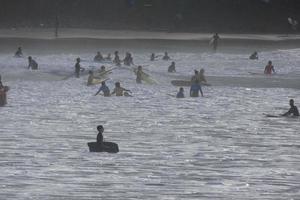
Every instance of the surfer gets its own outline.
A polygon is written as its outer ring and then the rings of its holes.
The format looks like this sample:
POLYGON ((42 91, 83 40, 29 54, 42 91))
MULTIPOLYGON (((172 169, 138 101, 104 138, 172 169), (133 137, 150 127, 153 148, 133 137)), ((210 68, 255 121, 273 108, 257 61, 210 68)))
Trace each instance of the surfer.
POLYGON ((200 68, 200 74, 199 72, 198 79, 199 83, 207 83, 204 73, 206 71, 202 68, 201 70, 200 68))
POLYGON ((19 46, 15 54, 15 57, 19 57, 17 58, 23 57, 22 48, 20 47, 19 46))
POLYGON ((256 51, 254 52, 250 55, 249 59, 253 60, 257 60, 258 58, 258 53, 256 51))
POLYGON ((126 89, 122 87, 121 88, 120 82, 116 82, 115 85, 115 87, 112 93, 111 94, 111 95, 116 94, 116 96, 132 96, 127 92, 131 92, 131 91, 126 89))
POLYGON ((97 137, 97 142, 101 147, 103 144, 103 139, 104 141, 103 137, 104 127, 102 125, 98 125, 97 128, 98 132, 97 137))
POLYGON ((2 83, 2 78, 0 74, 0 89, 4 88, 3 84, 2 83))
POLYGON ((195 83, 191 85, 190 92, 190 97, 199 97, 199 91, 200 91, 202 98, 203 96, 203 94, 201 86, 199 83, 195 83))
POLYGON ((1 74, 0 76, 0 106, 5 106, 3 105, 7 104, 7 100, 6 93, 8 89, 7 90, 7 86, 4 86, 2 83, 1 78, 1 74))
POLYGON ((94 72, 90 70, 89 73, 87 84, 87 86, 89 86, 93 84, 94 77, 93 73, 94 72))
POLYGON ((102 54, 98 51, 96 57, 95 55, 94 59, 95 62, 99 62, 103 61, 104 58, 103 58, 102 54))
POLYGON ((138 66, 136 73, 136 83, 141 84, 142 82, 142 74, 143 76, 142 66, 138 66))
POLYGON ((75 74, 78 79, 80 76, 80 71, 84 71, 84 67, 83 69, 80 65, 80 60, 81 62, 80 58, 78 58, 76 59, 75 70, 75 74))
POLYGON ((199 72, 196 70, 194 70, 194 74, 191 79, 191 84, 199 84, 199 72))
POLYGON ((106 67, 103 65, 99 68, 101 69, 97 72, 102 73, 106 71, 106 67))
POLYGON ((290 106, 290 109, 285 113, 281 115, 284 116, 288 116, 292 114, 294 115, 292 116, 297 116, 298 117, 299 116, 299 112, 297 108, 294 104, 294 100, 292 99, 291 98, 289 102, 290 106))
POLYGON ((106 57, 104 59, 107 61, 111 61, 111 54, 109 52, 106 57))
POLYGON ((29 65, 28 63, 28 69, 32 68, 30 69, 34 70, 37 70, 38 68, 38 63, 34 60, 33 60, 31 56, 28 57, 28 61, 29 65))
POLYGON ((118 54, 120 53, 117 51, 115 51, 114 54, 115 58, 114 56, 113 64, 114 63, 116 64, 114 65, 121 66, 121 61, 118 54))
POLYGON ((217 51, 218 43, 220 39, 219 35, 217 34, 219 33, 215 33, 211 39, 211 43, 213 47, 213 51, 216 52, 217 51))
POLYGON ((168 68, 168 72, 176 72, 175 66, 175 62, 172 62, 170 66, 168 68))
POLYGON ((127 52, 126 51, 126 55, 123 61, 124 63, 124 65, 130 66, 131 64, 134 65, 133 60, 131 53, 127 52))
POLYGON ((161 59, 166 60, 170 60, 170 57, 168 56, 168 52, 165 52, 163 58, 161 59))
POLYGON ((110 96, 110 91, 108 87, 105 82, 104 80, 101 84, 100 88, 99 89, 95 95, 94 96, 98 95, 102 90, 104 96, 106 97, 110 96))
POLYGON ((150 57, 150 61, 154 61, 155 59, 155 54, 153 52, 150 57))
POLYGON ((275 73, 276 73, 274 69, 274 66, 272 65, 272 61, 269 61, 265 68, 264 73, 264 74, 269 75, 273 74, 272 73, 272 72, 275 73))
POLYGON ((184 98, 184 90, 181 86, 179 90, 179 91, 176 96, 176 98, 184 98))

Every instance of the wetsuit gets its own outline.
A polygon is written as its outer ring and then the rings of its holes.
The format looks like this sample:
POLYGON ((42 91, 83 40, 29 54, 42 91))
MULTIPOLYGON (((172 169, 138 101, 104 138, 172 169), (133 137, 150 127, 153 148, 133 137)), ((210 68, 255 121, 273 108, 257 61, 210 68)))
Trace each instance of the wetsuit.
POLYGON ((79 62, 76 62, 75 67, 75 73, 77 78, 79 78, 80 74, 80 71, 81 67, 79 62))
POLYGON ((169 72, 176 72, 175 68, 175 64, 174 66, 173 64, 169 66, 168 71, 169 72))
POLYGON ((250 55, 249 59, 253 59, 252 60, 258 59, 258 58, 257 54, 254 54, 250 55))
POLYGON ((38 69, 38 65, 36 61, 32 59, 30 60, 32 61, 29 61, 28 69, 31 68, 33 70, 37 70, 38 69))
POLYGON ((18 49, 16 53, 15 52, 15 57, 22 57, 23 56, 22 51, 23 50, 18 49))
POLYGON ((101 145, 103 144, 103 134, 100 132, 98 132, 97 139, 97 143, 101 145))
POLYGON ((164 55, 162 59, 165 60, 169 60, 171 58, 167 55, 165 55, 165 57, 164 55))
POLYGON ((108 97, 109 95, 110 97, 110 91, 108 87, 109 86, 103 85, 101 85, 101 86, 96 94, 96 95, 102 91, 103 91, 104 96, 108 97))
POLYGON ((218 35, 214 35, 212 39, 213 40, 212 43, 214 52, 215 51, 216 51, 218 46, 218 42, 220 38, 218 35))
POLYGON ((94 61, 99 62, 103 61, 104 58, 103 57, 101 54, 97 54, 94 58, 94 61))
POLYGON ((115 56, 115 57, 113 61, 117 66, 120 66, 121 64, 121 62, 119 57, 116 53, 115 56))
POLYGON ((132 57, 128 55, 128 56, 125 57, 124 62, 125 65, 130 66, 132 63, 133 65, 133 58, 132 57))
POLYGON ((291 109, 290 107, 289 111, 284 114, 283 115, 283 116, 287 116, 293 114, 293 116, 299 116, 299 112, 296 106, 291 106, 291 109))
POLYGON ((184 93, 180 91, 179 91, 176 96, 176 98, 184 98, 184 93))

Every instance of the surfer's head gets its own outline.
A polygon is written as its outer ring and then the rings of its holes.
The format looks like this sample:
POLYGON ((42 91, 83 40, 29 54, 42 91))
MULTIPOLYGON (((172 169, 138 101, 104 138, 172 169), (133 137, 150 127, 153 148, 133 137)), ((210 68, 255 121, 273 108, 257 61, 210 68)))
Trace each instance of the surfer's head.
POLYGON ((104 132, 104 127, 102 125, 98 125, 97 128, 98 131, 100 132, 104 132))
POLYGON ((289 102, 290 106, 294 106, 294 100, 292 99, 291 98, 289 102))

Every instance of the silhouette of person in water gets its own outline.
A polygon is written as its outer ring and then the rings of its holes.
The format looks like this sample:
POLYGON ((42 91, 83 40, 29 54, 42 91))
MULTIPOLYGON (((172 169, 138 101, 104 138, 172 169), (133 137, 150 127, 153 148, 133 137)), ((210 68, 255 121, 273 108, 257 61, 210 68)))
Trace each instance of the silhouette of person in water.
POLYGON ((103 137, 104 127, 102 125, 98 125, 97 128, 98 132, 97 137, 97 143, 102 146, 103 144, 103 139, 104 141, 103 137))
POLYGON ((272 61, 269 61, 265 68, 264 73, 264 74, 269 75, 273 74, 272 73, 272 72, 275 73, 276 73, 273 64, 272 66, 272 61))
POLYGON ((30 69, 34 70, 37 70, 38 68, 38 63, 34 60, 33 60, 31 56, 28 57, 28 61, 29 65, 28 63, 28 69, 32 68, 30 69))
POLYGON ((218 45, 220 38, 218 34, 219 33, 215 33, 212 38, 211 41, 213 47, 213 51, 216 52, 218 47, 218 45))
POLYGON ((184 98, 184 88, 180 87, 179 91, 176 96, 176 98, 184 98))
POLYGON ((18 47, 18 48, 15 54, 15 57, 19 57, 17 58, 23 57, 22 48, 23 47, 18 47))
POLYGON ((290 108, 289 111, 281 115, 284 116, 288 116, 292 114, 294 115, 292 116, 297 116, 298 117, 299 116, 299 112, 297 108, 294 104, 294 100, 292 99, 290 99, 289 104, 290 104, 290 108))

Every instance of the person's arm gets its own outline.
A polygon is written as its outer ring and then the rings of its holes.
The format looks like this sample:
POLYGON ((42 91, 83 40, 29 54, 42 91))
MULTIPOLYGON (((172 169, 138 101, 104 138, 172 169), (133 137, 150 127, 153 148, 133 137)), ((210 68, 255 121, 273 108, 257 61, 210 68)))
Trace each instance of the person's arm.
POLYGON ((264 70, 264 74, 268 73, 267 72, 267 65, 264 70))
POLYGON ((94 96, 98 95, 102 90, 103 90, 102 85, 94 96))
POLYGON ((132 93, 131 92, 131 91, 127 89, 123 88, 121 89, 124 91, 132 93))
POLYGON ((28 67, 29 70, 31 66, 31 62, 29 62, 28 67))
POLYGON ((290 108, 289 111, 285 112, 287 113, 282 114, 282 116, 287 116, 291 114, 292 112, 292 108, 290 108))

